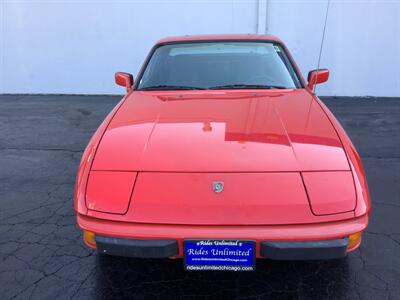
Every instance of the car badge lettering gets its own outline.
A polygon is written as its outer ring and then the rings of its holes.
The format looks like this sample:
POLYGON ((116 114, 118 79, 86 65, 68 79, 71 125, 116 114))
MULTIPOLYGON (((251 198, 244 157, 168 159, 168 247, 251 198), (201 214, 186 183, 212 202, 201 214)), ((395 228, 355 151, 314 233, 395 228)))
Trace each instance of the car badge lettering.
POLYGON ((223 191, 224 187, 224 182, 222 181, 213 181, 212 184, 213 191, 216 193, 221 193, 223 191))

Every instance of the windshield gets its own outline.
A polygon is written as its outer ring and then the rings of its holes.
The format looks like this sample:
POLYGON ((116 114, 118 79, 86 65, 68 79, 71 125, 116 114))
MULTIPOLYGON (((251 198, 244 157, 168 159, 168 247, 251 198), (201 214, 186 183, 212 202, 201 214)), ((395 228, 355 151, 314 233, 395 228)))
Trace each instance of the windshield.
POLYGON ((301 87, 299 80, 289 60, 281 46, 271 42, 193 42, 189 43, 168 44, 156 48, 145 69, 137 87, 138 90, 164 90, 187 89, 211 89, 252 88, 285 88, 289 89, 301 87))

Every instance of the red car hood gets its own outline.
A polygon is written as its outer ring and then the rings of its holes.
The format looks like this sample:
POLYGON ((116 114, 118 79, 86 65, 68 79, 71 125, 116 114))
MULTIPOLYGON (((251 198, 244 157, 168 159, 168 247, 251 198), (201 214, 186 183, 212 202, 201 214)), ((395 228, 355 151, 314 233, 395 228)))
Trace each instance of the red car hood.
POLYGON ((96 154, 92 170, 135 171, 179 172, 254 172, 344 170, 349 170, 348 162, 340 141, 332 125, 319 105, 305 89, 279 91, 275 90, 257 91, 240 90, 230 91, 182 91, 133 92, 119 109, 106 130, 96 154))

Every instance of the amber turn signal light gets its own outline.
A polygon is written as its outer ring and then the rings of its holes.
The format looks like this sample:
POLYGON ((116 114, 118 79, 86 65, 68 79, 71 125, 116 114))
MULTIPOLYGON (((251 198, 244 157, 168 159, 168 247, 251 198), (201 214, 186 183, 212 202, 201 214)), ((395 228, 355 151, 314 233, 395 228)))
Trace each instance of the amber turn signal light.
POLYGON ((96 247, 95 233, 94 233, 90 231, 84 230, 83 233, 83 237, 85 244, 89 246, 90 247, 95 249, 96 247))
POLYGON ((362 232, 358 232, 353 234, 348 237, 348 245, 347 250, 348 252, 353 250, 357 248, 360 245, 361 241, 362 232))

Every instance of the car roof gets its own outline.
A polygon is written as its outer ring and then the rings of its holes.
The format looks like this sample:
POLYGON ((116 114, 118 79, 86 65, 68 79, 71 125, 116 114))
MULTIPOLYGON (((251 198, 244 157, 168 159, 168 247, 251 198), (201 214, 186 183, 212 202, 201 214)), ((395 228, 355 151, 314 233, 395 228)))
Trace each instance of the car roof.
POLYGON ((189 41, 187 42, 194 41, 207 41, 230 40, 246 40, 250 41, 259 40, 265 40, 282 43, 280 39, 272 35, 245 34, 216 34, 214 35, 190 35, 180 36, 168 37, 158 40, 156 44, 167 43, 182 42, 189 41))

